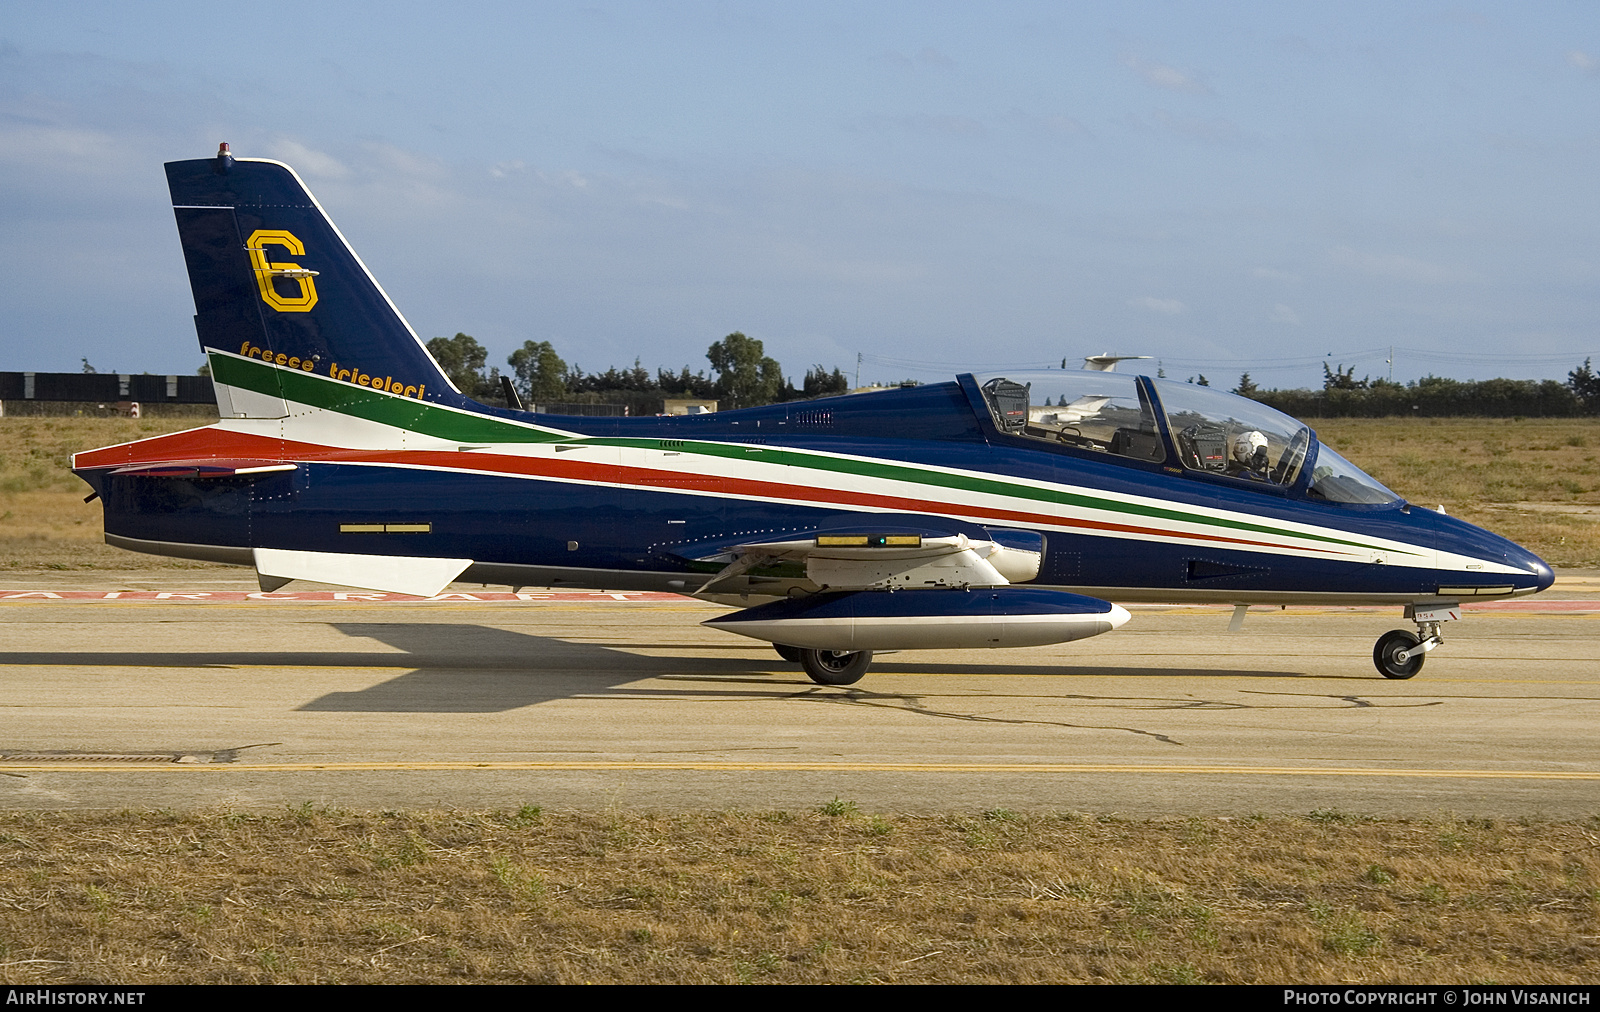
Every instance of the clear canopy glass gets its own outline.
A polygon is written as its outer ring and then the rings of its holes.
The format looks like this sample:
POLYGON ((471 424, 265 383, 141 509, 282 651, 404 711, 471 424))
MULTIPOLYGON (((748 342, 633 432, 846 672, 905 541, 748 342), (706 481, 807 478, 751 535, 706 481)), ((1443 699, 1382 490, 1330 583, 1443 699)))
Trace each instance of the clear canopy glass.
MULTIPOLYGON (((1114 456, 1161 463, 1167 458, 1157 422, 1156 409, 1133 375, 1086 371, 1051 370, 974 375, 997 425, 1004 432, 1114 456)), ((1311 429, 1294 418, 1258 402, 1209 387, 1152 379, 1181 463, 1188 471, 1216 474, 1263 485, 1292 486, 1302 474, 1311 442, 1311 429)), ((1329 448, 1318 445, 1308 496, 1337 503, 1381 504, 1399 501, 1399 497, 1329 448)))
POLYGON ((1384 504, 1398 501, 1400 497, 1369 476, 1326 445, 1319 445, 1316 459, 1312 471, 1312 479, 1308 494, 1313 497, 1341 503, 1384 504))
POLYGON ((1191 470, 1221 474, 1245 480, 1285 486, 1292 485, 1299 476, 1309 444, 1310 430, 1297 420, 1263 404, 1216 389, 1190 384, 1158 380, 1154 382, 1183 466, 1191 470))
POLYGON ((1046 440, 1080 449, 1155 462, 1166 459, 1152 407, 1132 375, 1099 372, 1051 371, 1012 374, 983 374, 975 377, 994 415, 996 426, 1009 433, 1046 440))

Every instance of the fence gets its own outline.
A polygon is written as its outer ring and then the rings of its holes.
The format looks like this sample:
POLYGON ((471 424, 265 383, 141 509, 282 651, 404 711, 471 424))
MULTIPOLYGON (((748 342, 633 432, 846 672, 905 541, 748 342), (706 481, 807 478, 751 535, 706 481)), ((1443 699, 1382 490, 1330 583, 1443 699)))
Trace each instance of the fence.
POLYGON ((178 403, 193 404, 216 403, 211 377, 193 375, 105 374, 26 372, 0 372, 0 401, 25 400, 95 402, 136 401, 143 403, 178 403))
POLYGON ((0 372, 0 413, 26 414, 59 413, 61 409, 73 404, 87 406, 138 403, 143 407, 156 408, 162 405, 216 405, 211 377, 195 375, 109 374, 26 372, 0 372))

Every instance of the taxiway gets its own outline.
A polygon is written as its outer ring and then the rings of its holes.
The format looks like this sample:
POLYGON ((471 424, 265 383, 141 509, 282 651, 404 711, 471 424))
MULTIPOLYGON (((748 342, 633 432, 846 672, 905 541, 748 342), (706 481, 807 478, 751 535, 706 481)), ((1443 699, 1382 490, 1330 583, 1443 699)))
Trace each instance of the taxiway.
POLYGON ((1138 816, 1233 815, 1337 809, 1366 813, 1581 817, 1600 813, 1600 579, 1570 573, 1546 596, 1471 610, 1413 681, 1385 681, 1372 670, 1369 651, 1378 633, 1404 624, 1391 610, 1253 609, 1241 631, 1229 634, 1227 608, 1138 608, 1122 631, 1074 644, 1025 650, 912 652, 880 656, 864 681, 847 689, 817 686, 763 645, 699 627, 718 607, 661 595, 407 602, 289 592, 262 597, 240 578, 167 573, 137 579, 69 576, 0 580, 0 806, 16 809, 322 805, 350 807, 803 808, 841 797, 878 810, 1070 810, 1138 816))

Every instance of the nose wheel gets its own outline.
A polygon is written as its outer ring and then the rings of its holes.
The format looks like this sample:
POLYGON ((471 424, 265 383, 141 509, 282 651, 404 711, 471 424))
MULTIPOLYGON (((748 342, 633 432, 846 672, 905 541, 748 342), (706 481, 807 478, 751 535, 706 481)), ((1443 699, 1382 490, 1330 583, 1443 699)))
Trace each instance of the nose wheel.
POLYGON ((1380 673, 1386 678, 1400 680, 1412 678, 1422 668, 1427 653, 1417 649, 1421 641, 1418 636, 1406 630, 1392 630, 1379 638, 1373 650, 1374 663, 1380 673))
POLYGON ((1441 623, 1460 618, 1459 602, 1451 601, 1429 601, 1407 606, 1406 616, 1416 622, 1417 634, 1404 630, 1393 630, 1380 637, 1375 644, 1373 655, 1375 667, 1385 678, 1401 680, 1413 677, 1423 666, 1427 653, 1442 645, 1441 623))

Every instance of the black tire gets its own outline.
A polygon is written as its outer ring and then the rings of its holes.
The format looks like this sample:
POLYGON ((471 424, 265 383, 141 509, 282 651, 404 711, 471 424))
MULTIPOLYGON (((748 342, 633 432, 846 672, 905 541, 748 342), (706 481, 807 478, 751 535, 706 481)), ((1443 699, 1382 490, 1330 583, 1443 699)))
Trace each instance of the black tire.
POLYGON ((800 663, 802 659, 802 649, 797 647, 774 643, 773 646, 776 652, 786 661, 793 663, 800 663))
POLYGON ((840 652, 829 650, 803 649, 800 653, 800 660, 808 676, 815 682, 825 685, 840 686, 853 684, 861 679, 869 668, 873 656, 871 651, 849 652, 840 652))
POLYGON ((1408 630, 1393 630, 1380 637, 1375 645, 1373 655, 1376 668, 1385 678, 1401 680, 1411 678, 1421 670, 1426 657, 1426 653, 1417 653, 1402 663, 1395 658, 1398 653, 1411 650, 1420 644, 1420 639, 1408 630))

